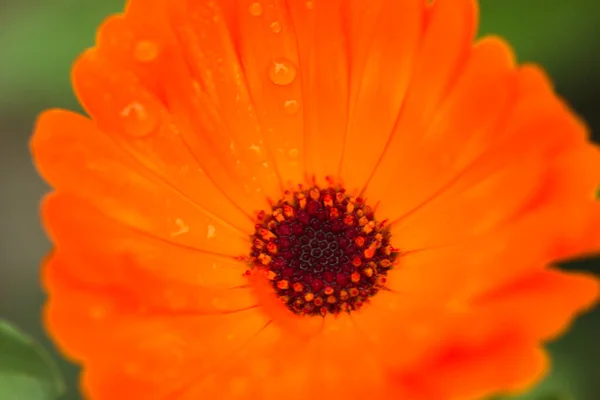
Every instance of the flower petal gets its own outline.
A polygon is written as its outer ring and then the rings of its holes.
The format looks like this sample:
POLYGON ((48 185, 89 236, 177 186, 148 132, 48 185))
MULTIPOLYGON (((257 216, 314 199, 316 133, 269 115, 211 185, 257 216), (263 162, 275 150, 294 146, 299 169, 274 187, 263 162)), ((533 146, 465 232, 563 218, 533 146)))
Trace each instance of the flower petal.
POLYGON ((576 314, 588 308, 600 300, 600 283, 597 277, 588 274, 578 273, 568 273, 553 269, 547 269, 534 272, 502 285, 483 294, 472 300, 471 305, 475 308, 474 313, 479 312, 482 317, 495 321, 498 325, 511 326, 517 326, 529 336, 544 340, 550 339, 563 332, 572 321, 576 314))
POLYGON ((238 399, 280 399, 283 393, 289 396, 300 398, 311 398, 311 379, 310 372, 314 358, 317 354, 315 342, 298 341, 282 334, 276 324, 271 323, 258 332, 238 351, 234 353, 209 375, 204 379, 190 379, 174 391, 170 393, 171 397, 181 400, 191 400, 201 398, 238 399))
POLYGON ((265 139, 270 145, 279 172, 284 178, 285 185, 289 187, 305 181, 305 157, 304 116, 308 105, 303 99, 301 74, 298 70, 298 52, 291 14, 284 0, 269 0, 258 3, 251 0, 238 1, 235 8, 236 28, 233 39, 239 51, 244 76, 248 84, 248 89, 265 134, 265 139))
MULTIPOLYGON (((192 199, 153 173, 142 167, 139 161, 124 151, 109 137, 98 130, 92 122, 85 118, 69 112, 55 110, 44 113, 38 122, 35 135, 31 144, 38 168, 47 181, 58 191, 74 194, 92 204, 107 216, 127 226, 163 240, 209 251, 238 256, 247 252, 247 233, 251 225, 250 221, 217 196, 202 196, 202 189, 210 190, 211 184, 196 190, 197 197, 192 199)), ((190 172, 201 181, 207 182, 191 167, 190 172)))
POLYGON ((233 198, 247 198, 246 207, 253 211, 263 209, 265 197, 277 198, 283 190, 283 181, 274 158, 275 150, 267 135, 248 86, 232 35, 233 27, 228 26, 230 16, 224 6, 211 1, 180 1, 168 2, 164 11, 168 19, 168 23, 176 38, 174 50, 183 62, 179 65, 172 63, 165 63, 164 83, 169 105, 176 116, 188 143, 199 159, 217 159, 221 164, 207 169, 216 173, 214 177, 233 198))
MULTIPOLYGON (((598 184, 598 178, 594 173, 600 160, 594 147, 585 142, 587 130, 552 93, 551 89, 534 69, 524 68, 518 74, 517 102, 512 110, 499 125, 501 129, 495 129, 479 139, 460 147, 460 152, 454 154, 456 166, 467 160, 466 164, 456 169, 449 167, 451 179, 444 184, 440 183, 437 192, 428 197, 424 195, 421 203, 411 208, 405 203, 391 204, 386 207, 398 216, 396 228, 400 241, 410 248, 409 242, 413 242, 417 249, 446 244, 477 233, 496 228, 506 221, 535 209, 536 205, 544 204, 565 207, 554 203, 560 198, 570 198, 574 205, 581 200, 587 201, 598 184), (426 230, 419 229, 426 226, 426 230)), ((424 185, 437 179, 428 178, 424 185)), ((440 174, 445 175, 448 170, 440 170, 440 174)), ((564 221, 563 217, 556 222, 564 221)))
POLYGON ((304 156, 309 183, 318 182, 324 185, 327 176, 334 176, 338 173, 343 150, 341 146, 346 125, 349 89, 348 84, 349 68, 347 54, 347 39, 344 33, 344 12, 348 2, 340 0, 316 0, 304 1, 286 0, 289 10, 297 43, 299 73, 302 86, 302 94, 304 113, 305 152, 304 156))
POLYGON ((60 267, 69 278, 78 281, 82 286, 95 290, 106 289, 117 290, 147 308, 149 312, 172 314, 193 313, 224 313, 256 306, 258 301, 247 286, 247 280, 243 276, 247 266, 233 257, 176 245, 141 233, 109 219, 97 210, 76 197, 63 194, 55 194, 46 198, 43 207, 44 220, 50 227, 50 235, 55 246, 55 253, 61 260, 60 267), (93 231, 88 231, 89 226, 94 227, 93 231))
MULTIPOLYGON (((169 169, 191 158, 203 171, 220 196, 252 217, 253 212, 265 208, 265 197, 278 196, 281 190, 275 165, 264 143, 261 127, 244 84, 241 80, 239 66, 219 9, 209 10, 216 18, 203 26, 194 26, 202 32, 186 30, 190 14, 180 8, 181 4, 152 4, 156 8, 162 8, 159 18, 141 14, 135 1, 130 4, 126 15, 109 18, 99 31, 96 48, 77 62, 74 72, 74 79, 79 96, 84 104, 102 97, 101 93, 116 91, 115 84, 149 92, 163 103, 163 123, 171 134, 166 138, 153 131, 145 135, 143 142, 107 129, 126 148, 160 171, 169 169), (225 71, 221 66, 211 64, 196 51, 196 39, 204 43, 208 30, 214 39, 211 44, 223 57, 227 57, 229 69, 225 71), (180 157, 174 160, 165 158, 165 148, 176 150, 180 157), (243 208, 234 200, 241 197, 248 199, 243 208), (217 73, 227 76, 217 79, 217 73)), ((101 103, 92 110, 87 107, 94 118, 105 118, 116 114, 101 103), (97 111, 103 109, 103 117, 97 111)), ((167 175, 174 184, 180 182, 180 174, 167 175)), ((132 94, 130 101, 138 103, 136 95, 132 94)), ((206 3, 197 6, 206 8, 206 3)))
POLYGON ((205 397, 225 399, 279 399, 283 393, 294 399, 315 398, 359 398, 371 394, 377 398, 384 398, 390 394, 382 367, 370 354, 367 344, 346 315, 337 319, 327 319, 323 321, 322 334, 311 341, 297 341, 287 336, 282 338, 274 323, 268 326, 249 342, 247 347, 240 351, 231 362, 222 369, 216 371, 210 380, 190 382, 187 388, 177 393, 177 399, 190 400, 205 397))
POLYGON ((363 165, 364 172, 352 171, 360 174, 360 179, 354 179, 350 188, 364 189, 369 184, 368 197, 381 200, 383 192, 390 184, 394 184, 394 175, 397 171, 397 161, 403 159, 407 151, 414 149, 413 142, 425 131, 436 112, 439 105, 449 92, 458 77, 469 54, 477 25, 477 11, 476 2, 472 0, 435 0, 429 7, 424 33, 411 70, 410 83, 391 135, 379 158, 363 165), (383 175, 372 185, 368 182, 379 174, 383 175))
MULTIPOLYGON (((505 43, 494 38, 488 38, 478 43, 473 49, 463 68, 462 73, 449 93, 440 105, 436 115, 428 121, 428 126, 411 137, 411 143, 405 142, 387 157, 382 160, 381 169, 392 173, 375 175, 368 195, 380 199, 395 199, 381 202, 378 211, 393 221, 410 212, 441 193, 479 154, 470 151, 469 147, 488 143, 503 122, 515 96, 517 83, 512 53, 505 43)), ((398 140, 405 140, 411 133, 405 133, 398 140)))
POLYGON ((443 246, 427 248, 401 255, 397 267, 389 272, 386 286, 409 301, 444 304, 453 301, 462 302, 540 269, 552 262, 584 253, 592 254, 600 252, 600 235, 597 234, 600 209, 597 205, 583 209, 579 203, 579 207, 557 208, 548 207, 514 221, 500 229, 485 235, 443 246), (569 224, 562 222, 566 216, 569 224))
POLYGON ((62 266, 63 260, 59 257, 53 257, 44 268, 44 281, 51 295, 45 310, 46 327, 66 354, 83 362, 97 381, 86 388, 93 398, 110 398, 126 395, 132 399, 146 393, 148 399, 159 399, 176 386, 179 381, 207 374, 231 352, 239 348, 268 322, 255 308, 226 315, 163 315, 150 312, 129 296, 117 290, 92 288, 70 278, 62 266))
POLYGON ((533 343, 518 338, 500 335, 483 340, 446 345, 418 370, 394 375, 399 385, 405 385, 412 398, 419 399, 435 399, 470 400, 480 399, 499 392, 504 393, 520 392, 528 388, 545 374, 548 368, 548 362, 546 354, 533 343))
POLYGON ((362 189, 386 148, 405 98, 408 88, 419 75, 418 49, 425 27, 425 2, 420 0, 395 1, 387 0, 369 2, 368 8, 363 1, 350 1, 351 14, 350 21, 359 21, 350 25, 349 37, 350 41, 349 56, 351 64, 351 86, 348 127, 344 143, 344 159, 342 165, 342 174, 346 187, 350 190, 362 189))

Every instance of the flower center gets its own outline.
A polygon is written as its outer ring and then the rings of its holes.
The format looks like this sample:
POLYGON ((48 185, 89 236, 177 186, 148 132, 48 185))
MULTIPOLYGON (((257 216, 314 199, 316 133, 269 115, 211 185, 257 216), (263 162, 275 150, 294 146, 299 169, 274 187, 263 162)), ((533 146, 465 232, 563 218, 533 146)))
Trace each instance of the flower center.
POLYGON ((344 189, 314 187, 310 189, 286 193, 283 199, 274 204, 270 215, 263 211, 259 213, 251 250, 251 256, 257 266, 268 269, 268 277, 276 294, 292 312, 302 315, 324 315, 358 310, 385 285, 388 270, 393 266, 398 252, 390 245, 390 234, 384 222, 376 223, 373 210, 360 198, 353 198, 346 195, 344 189))

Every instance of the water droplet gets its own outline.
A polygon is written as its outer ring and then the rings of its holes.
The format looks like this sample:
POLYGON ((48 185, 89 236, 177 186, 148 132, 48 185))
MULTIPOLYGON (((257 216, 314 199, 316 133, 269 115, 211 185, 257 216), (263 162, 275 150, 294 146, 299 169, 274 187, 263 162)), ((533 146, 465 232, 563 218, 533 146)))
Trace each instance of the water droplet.
POLYGON ((207 230, 207 238, 209 239, 213 239, 215 236, 216 238, 216 228, 212 225, 208 225, 207 230))
POLYGON ((299 150, 295 148, 294 149, 290 149, 288 153, 289 157, 294 159, 298 157, 299 153, 299 150))
POLYGON ((305 3, 307 9, 309 10, 313 10, 315 6, 315 5, 314 1, 310 0, 305 3))
POLYGON ((282 31, 281 24, 277 21, 275 21, 270 24, 270 27, 273 33, 277 34, 281 32, 282 31))
POLYGON ((257 17, 262 15, 263 13, 263 9, 262 5, 258 2, 255 2, 251 4, 249 8, 250 12, 251 15, 257 17))
POLYGON ((177 218, 176 220, 175 218, 175 224, 177 228, 177 230, 172 232, 170 237, 176 237, 185 234, 189 232, 189 227, 181 218, 177 218))
POLYGON ((284 102, 284 108, 285 110, 288 115, 292 115, 297 113, 299 109, 299 103, 295 100, 288 100, 284 102))
POLYGON ((291 84, 295 80, 297 73, 296 66, 292 62, 287 59, 281 58, 273 60, 268 70, 269 78, 274 84, 283 86, 291 84))
POLYGON ((157 116, 151 113, 139 102, 132 102, 125 107, 121 112, 125 131, 132 136, 137 137, 142 137, 154 132, 158 122, 157 116))
POLYGON ((140 40, 135 46, 134 51, 134 55, 135 59, 139 62, 145 63, 154 61, 158 55, 159 49, 155 42, 145 40, 140 40))

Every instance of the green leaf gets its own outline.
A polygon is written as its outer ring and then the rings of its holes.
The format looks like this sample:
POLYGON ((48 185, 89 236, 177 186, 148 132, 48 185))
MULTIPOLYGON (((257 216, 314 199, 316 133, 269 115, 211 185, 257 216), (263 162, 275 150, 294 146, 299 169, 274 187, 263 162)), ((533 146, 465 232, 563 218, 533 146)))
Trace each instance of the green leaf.
POLYGON ((56 365, 44 348, 6 322, 0 320, 0 399, 7 400, 56 400, 64 391, 65 387, 56 365))
POLYGON ((551 391, 553 392, 545 392, 542 394, 531 394, 531 393, 520 396, 493 397, 486 400, 574 400, 574 397, 567 393, 563 392, 551 391))

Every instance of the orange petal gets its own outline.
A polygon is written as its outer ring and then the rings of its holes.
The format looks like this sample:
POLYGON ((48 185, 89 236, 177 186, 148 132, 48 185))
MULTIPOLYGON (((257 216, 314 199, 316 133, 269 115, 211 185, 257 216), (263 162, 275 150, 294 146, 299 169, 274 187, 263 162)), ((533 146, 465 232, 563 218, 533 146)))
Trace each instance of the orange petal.
POLYGON ((246 149, 244 154, 237 154, 239 147, 231 138, 224 136, 218 142, 208 134, 220 123, 219 117, 210 113, 214 106, 201 89, 195 90, 183 58, 171 37, 166 33, 130 22, 131 18, 116 17, 107 21, 99 31, 97 49, 90 50, 79 58, 74 67, 73 74, 74 85, 80 100, 100 127, 133 156, 155 172, 162 175, 173 185, 182 187, 191 196, 211 196, 227 206, 239 209, 233 213, 244 213, 251 218, 253 212, 264 208, 267 187, 275 175, 269 173, 253 150, 246 149), (155 47, 156 57, 150 61, 140 63, 137 59, 140 45, 155 47), (187 105, 189 114, 176 112, 181 102, 187 105), (243 208, 234 200, 244 195, 248 200, 243 208), (180 116, 195 116, 191 122, 180 116), (148 73, 155 80, 148 84, 148 73), (203 106, 205 110, 189 109, 189 108, 203 106), (138 64, 152 64, 143 68, 138 64), (149 37, 153 31, 156 39, 149 37), (122 43, 120 48, 113 43, 122 43), (131 63, 138 68, 130 68, 131 63), (203 188, 211 189, 208 193, 203 188))
MULTIPOLYGON (((151 0, 145 3, 146 9, 144 18, 132 18, 131 9, 136 4, 130 4, 128 15, 121 14, 110 17, 102 24, 97 33, 95 53, 100 58, 111 63, 112 67, 132 72, 136 79, 136 84, 144 88, 155 96, 161 101, 165 101, 161 79, 163 66, 168 59, 175 61, 172 50, 175 39, 163 22, 164 18, 156 18, 161 1, 151 0)), ((74 76, 76 82, 81 78, 74 76)))
POLYGON ((583 208, 578 202, 567 207, 549 208, 541 209, 488 234, 444 246, 426 248, 417 251, 401 254, 396 267, 388 273, 387 287, 392 290, 407 303, 442 304, 453 302, 463 303, 473 297, 519 278, 539 270, 549 263, 583 253, 594 254, 600 252, 600 235, 598 235, 598 223, 600 215, 598 206, 583 208))
POLYGON ((494 394, 519 392, 528 388, 547 372, 548 362, 546 355, 534 343, 507 335, 501 335, 481 341, 447 344, 419 369, 395 375, 397 385, 406 386, 405 391, 411 394, 411 398, 424 399, 476 400, 494 394))
POLYGON ((268 279, 266 270, 256 267, 250 271, 249 282, 258 300, 263 311, 278 326, 292 338, 297 337, 303 339, 309 339, 319 333, 322 327, 322 321, 316 318, 311 319, 307 319, 292 313, 277 297, 274 293, 271 283, 268 279))
POLYGON ((195 248, 236 256, 247 253, 247 233, 252 222, 229 207, 230 203, 211 196, 202 196, 202 203, 193 200, 139 164, 135 158, 125 152, 108 137, 96 129, 92 122, 83 117, 65 111, 49 111, 40 117, 31 146, 36 162, 41 173, 53 187, 62 192, 72 193, 91 203, 107 216, 130 227, 165 240, 195 248))
POLYGON ((107 218, 84 202, 69 195, 54 194, 45 200, 43 210, 44 219, 49 227, 51 237, 55 246, 55 254, 61 261, 60 266, 66 275, 81 283, 82 287, 109 288, 119 291, 151 310, 169 313, 224 313, 256 306, 257 300, 252 294, 243 275, 247 267, 244 263, 233 258, 182 246, 178 246, 132 230, 107 218), (90 226, 95 229, 84 234, 90 226))
MULTIPOLYGON (((218 195, 240 208, 235 199, 243 196, 247 201, 241 211, 250 214, 265 207, 265 197, 281 195, 277 171, 264 143, 261 126, 252 113, 253 104, 242 105, 242 97, 249 101, 244 85, 238 86, 238 93, 225 88, 218 99, 216 91, 220 84, 233 82, 233 76, 217 83, 213 79, 215 74, 207 73, 201 78, 193 76, 199 71, 188 68, 197 64, 187 62, 187 58, 197 56, 186 51, 186 46, 180 46, 180 40, 195 46, 196 36, 184 30, 173 31, 166 16, 166 4, 152 4, 153 8, 163 8, 158 19, 147 15, 142 16, 134 1, 125 15, 108 19, 98 33, 96 57, 82 57, 76 65, 74 80, 83 103, 99 92, 112 91, 116 80, 123 86, 139 87, 138 91, 148 91, 163 103, 168 115, 164 117, 163 129, 168 135, 155 132, 146 136, 142 143, 125 135, 114 135, 117 140, 136 155, 169 174, 170 181, 177 183, 191 173, 186 172, 190 165, 198 165, 197 170, 206 174, 207 184, 218 190, 218 195), (226 107, 223 103, 232 101, 236 109, 226 107), (164 149, 169 149, 179 157, 172 157, 164 149), (108 77, 105 71, 112 71, 108 77)), ((230 74, 241 74, 235 67, 237 60, 235 54, 227 53, 229 42, 225 36, 224 47, 215 49, 232 57, 230 74)), ((103 120, 97 113, 101 108, 104 116, 115 114, 101 104, 91 114, 103 120)), ((169 12, 176 18, 180 9, 174 8, 169 12)), ((222 17, 220 23, 213 21, 213 31, 222 25, 222 17)), ((189 15, 182 11, 186 17, 175 27, 185 24, 189 15)), ((214 35, 228 35, 222 29, 214 35)), ((225 71, 218 66, 220 74, 225 71)))
POLYGON ((495 38, 481 40, 473 49, 465 64, 461 75, 426 128, 413 137, 410 144, 404 143, 406 147, 398 150, 400 154, 391 152, 382 162, 380 169, 388 172, 375 175, 372 182, 379 191, 373 192, 369 191, 369 195, 383 200, 378 208, 380 212, 392 221, 410 212, 435 197, 440 195, 480 153, 480 149, 491 141, 509 111, 515 94, 517 81, 512 53, 505 43, 495 38), (490 92, 494 94, 490 99, 490 92))
POLYGON ((305 178, 304 116, 306 106, 302 93, 302 77, 300 76, 297 44, 291 14, 283 0, 272 0, 257 2, 250 0, 238 1, 236 8, 237 28, 234 39, 238 47, 245 77, 248 83, 249 91, 265 134, 265 141, 269 144, 279 172, 282 176, 287 187, 303 182, 305 178))
POLYGON ((369 198, 382 199, 383 192, 393 181, 391 176, 397 172, 396 167, 390 168, 385 159, 397 160, 402 159, 415 147, 413 143, 426 129, 436 112, 439 105, 449 92, 460 74, 471 49, 477 23, 477 15, 476 2, 472 0, 438 0, 432 3, 422 40, 414 64, 406 97, 390 138, 377 164, 365 166, 369 175, 361 174, 362 181, 357 179, 349 187, 363 189, 374 175, 380 173, 388 177, 387 182, 370 185, 369 198))
POLYGON ((472 312, 480 312, 483 317, 491 320, 495 320, 498 325, 509 326, 516 326, 530 337, 546 340, 563 332, 572 321, 576 314, 589 308, 600 300, 600 283, 597 277, 587 274, 562 272, 558 270, 549 269, 535 272, 521 277, 515 280, 484 293, 472 301, 472 305, 476 309, 472 312))
POLYGON ((401 107, 405 99, 405 94, 415 75, 419 74, 418 68, 417 51, 424 28, 425 2, 419 0, 397 1, 384 0, 372 2, 366 8, 363 1, 354 1, 350 3, 351 12, 348 18, 359 21, 354 25, 350 25, 349 37, 350 41, 349 55, 351 64, 350 77, 349 119, 344 146, 344 159, 342 165, 342 175, 347 188, 351 190, 360 189, 373 170, 388 143, 401 107))
POLYGON ((511 117, 505 122, 505 126, 477 157, 451 181, 432 196, 425 198, 422 203, 400 215, 397 225, 392 222, 400 240, 411 249, 410 241, 418 248, 445 244, 498 227, 505 221, 529 211, 537 204, 552 204, 560 198, 570 197, 576 202, 586 199, 597 184, 597 179, 592 172, 600 159, 594 152, 594 148, 584 142, 585 129, 560 102, 549 96, 540 97, 536 95, 524 98, 515 108, 511 117), (544 133, 541 137, 538 132, 544 133))
MULTIPOLYGON (((69 277, 65 272, 62 259, 54 256, 44 268, 44 281, 50 293, 50 299, 45 311, 46 326, 63 351, 70 356, 83 361, 93 370, 97 368, 110 368, 112 373, 123 378, 133 378, 150 383, 160 393, 170 390, 177 381, 172 375, 183 378, 188 374, 206 374, 230 352, 238 348, 263 327, 267 321, 255 308, 231 314, 195 315, 191 314, 183 315, 159 313, 149 309, 117 288, 91 287, 69 277)), ((104 398, 107 392, 94 393, 93 397, 104 398)), ((91 386, 90 391, 100 390, 91 386)))
POLYGON ((283 181, 274 158, 275 150, 270 142, 266 140, 266 134, 243 74, 243 69, 228 24, 229 15, 225 15, 223 6, 211 1, 201 1, 187 2, 168 2, 165 12, 176 39, 176 51, 181 63, 166 63, 163 78, 168 103, 187 142, 198 158, 209 162, 205 169, 228 195, 233 199, 246 198, 245 205, 253 211, 263 209, 265 197, 275 198, 281 196, 283 181))
POLYGON ((455 243, 465 238, 483 234, 494 229, 513 216, 518 214, 520 210, 540 189, 544 182, 544 170, 543 157, 520 158, 486 176, 478 176, 478 180, 470 180, 467 174, 463 175, 454 188, 434 199, 429 204, 410 212, 395 222, 393 226, 395 241, 410 248, 418 249, 455 243))
POLYGON ((279 399, 283 395, 298 399, 311 397, 310 391, 312 362, 316 354, 315 341, 297 341, 286 335, 282 335, 276 324, 271 323, 255 334, 244 346, 233 353, 209 376, 204 379, 190 379, 176 390, 170 393, 171 397, 183 400, 189 400, 201 398, 238 399, 279 399))
MULTIPOLYGON (((435 297, 419 296, 419 293, 403 292, 392 290, 383 290, 371 299, 370 304, 365 305, 359 312, 350 316, 363 338, 370 353, 385 369, 410 368, 421 361, 426 354, 440 344, 440 337, 444 337, 446 331, 450 325, 452 317, 445 309, 443 300, 435 297)), ((394 387, 393 382, 388 382, 388 386, 394 387)))
POLYGON ((383 398, 390 395, 384 371, 385 367, 371 350, 368 338, 357 326, 350 315, 341 315, 336 318, 325 318, 323 329, 318 339, 317 354, 313 361, 311 383, 312 389, 310 398, 354 398, 365 398, 371 395, 375 398, 383 398))
POLYGON ((301 84, 302 96, 302 109, 304 113, 304 135, 305 151, 303 155, 307 177, 310 184, 314 179, 323 185, 327 176, 334 176, 338 173, 342 152, 341 142, 346 125, 348 98, 348 79, 347 40, 343 33, 344 13, 344 2, 340 0, 316 1, 298 1, 286 0, 287 5, 297 44, 298 68, 298 78, 301 84))

